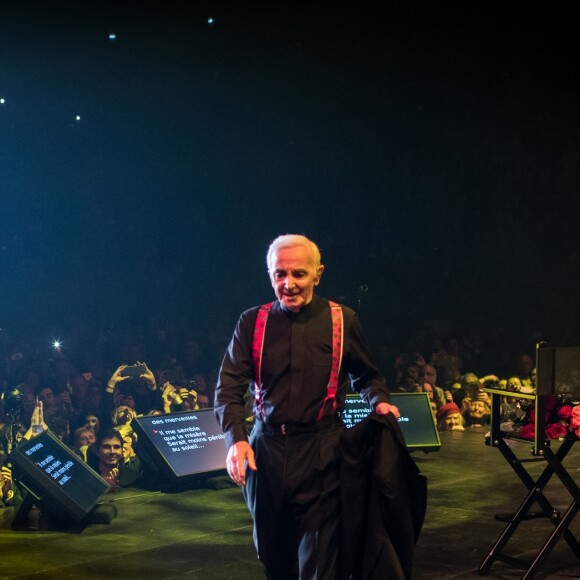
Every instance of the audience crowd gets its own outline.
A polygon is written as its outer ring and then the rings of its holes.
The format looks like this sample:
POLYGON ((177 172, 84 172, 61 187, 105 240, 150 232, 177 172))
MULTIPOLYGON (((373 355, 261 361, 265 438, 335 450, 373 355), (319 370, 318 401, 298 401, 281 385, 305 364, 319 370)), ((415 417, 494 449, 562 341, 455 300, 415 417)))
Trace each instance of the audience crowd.
MULTIPOLYGON (((156 485, 154 469, 149 470, 137 436, 131 425, 132 418, 141 415, 160 414, 211 407, 219 366, 229 340, 229 334, 216 332, 204 335, 156 322, 147 328, 129 327, 112 332, 74 333, 60 344, 8 336, 6 329, 0 332, 0 481, 0 507, 18 504, 20 493, 7 459, 11 447, 48 429, 84 461, 109 482, 111 488, 156 485)), ((491 401, 483 387, 495 386, 510 392, 534 392, 533 342, 524 348, 503 345, 493 350, 478 337, 466 337, 458 334, 417 333, 421 338, 402 347, 387 341, 380 347, 376 358, 392 392, 427 392, 431 401, 433 412, 439 430, 461 431, 490 423, 491 401)), ((518 415, 517 397, 505 397, 505 418, 518 415)))

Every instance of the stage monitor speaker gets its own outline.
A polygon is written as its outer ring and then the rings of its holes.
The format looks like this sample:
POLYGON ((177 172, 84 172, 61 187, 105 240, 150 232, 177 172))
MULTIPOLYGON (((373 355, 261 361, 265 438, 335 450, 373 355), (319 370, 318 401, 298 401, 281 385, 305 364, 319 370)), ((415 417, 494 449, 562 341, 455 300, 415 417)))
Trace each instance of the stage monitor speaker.
MULTIPOLYGON (((407 447, 410 451, 419 450, 427 452, 438 451, 441 446, 441 442, 434 418, 428 393, 422 392, 418 393, 391 393, 391 403, 399 408, 400 416, 398 422, 405 439, 407 447)), ((342 414, 342 418, 346 426, 350 428, 370 414, 370 410, 367 404, 362 400, 358 394, 350 394, 346 396, 345 409, 342 414)))
MULTIPOLYGON (((34 502, 53 520, 79 522, 91 513, 104 494, 111 489, 108 483, 69 448, 48 430, 17 446, 8 456, 12 464, 16 481, 20 483, 28 493, 28 500, 23 503, 24 508, 30 508, 34 502)), ((20 523, 27 517, 27 513, 22 512, 15 517, 15 524, 20 523)))
POLYGON ((225 474, 226 457, 227 453, 224 441, 225 437, 216 420, 213 409, 201 409, 201 410, 137 417, 131 423, 138 436, 139 443, 167 483, 184 483, 204 476, 225 474))

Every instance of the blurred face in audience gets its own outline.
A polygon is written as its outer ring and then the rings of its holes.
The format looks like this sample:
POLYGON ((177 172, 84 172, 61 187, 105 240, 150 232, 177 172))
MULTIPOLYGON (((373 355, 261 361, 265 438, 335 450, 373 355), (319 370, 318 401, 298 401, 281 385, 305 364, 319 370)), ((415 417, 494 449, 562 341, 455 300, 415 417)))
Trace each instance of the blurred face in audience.
POLYGON ((123 397, 123 404, 129 407, 134 410, 135 408, 135 401, 133 395, 129 394, 123 397))
POLYGON ((133 395, 129 393, 119 393, 116 404, 117 407, 124 406, 134 409, 135 407, 135 401, 133 395))
POLYGON ((102 396, 101 389, 99 385, 89 385, 87 389, 86 400, 87 407, 93 410, 97 410, 100 408, 102 396))
POLYGON ((521 380, 517 377, 511 377, 507 380, 506 387, 507 389, 513 391, 519 391, 522 385, 521 380))
POLYGON ((91 429, 84 429, 79 436, 79 446, 89 446, 95 442, 96 438, 94 431, 91 429))
POLYGON ((26 385, 30 387, 33 392, 36 388, 37 388, 40 383, 40 376, 37 372, 33 371, 31 371, 27 373, 25 380, 26 385))
POLYGON ((482 401, 477 400, 469 402, 469 413, 472 419, 482 419, 489 412, 486 407, 485 403, 482 401))
POLYGON ((135 454, 132 444, 133 444, 133 439, 129 436, 124 436, 123 439, 123 447, 122 445, 123 452, 123 456, 127 461, 127 458, 133 457, 135 454))
POLYGON ((534 367, 534 362, 532 358, 528 354, 524 354, 520 356, 518 363, 518 368, 520 376, 526 377, 530 375, 534 367))
POLYGON ((94 433, 98 433, 100 426, 100 421, 98 417, 94 415, 88 415, 85 420, 85 425, 91 428, 94 432, 94 433))
POLYGON ((85 378, 81 375, 75 375, 69 379, 68 383, 72 393, 73 399, 76 403, 81 403, 85 401, 87 393, 87 382, 85 378))
POLYGON ((45 387, 39 391, 38 396, 39 400, 42 401, 44 409, 50 408, 50 407, 54 406, 55 402, 55 398, 53 390, 49 387, 45 387))
POLYGON ((433 386, 436 385, 437 377, 437 373, 436 368, 432 365, 428 364, 424 366, 424 376, 425 382, 426 382, 433 386))
POLYGON ((444 420, 445 427, 449 430, 453 427, 462 425, 462 421, 461 414, 459 413, 454 413, 447 415, 444 420))
POLYGON ((125 405, 121 405, 114 410, 112 418, 114 425, 122 425, 130 422, 135 416, 134 410, 125 405))
POLYGON ((414 390, 419 383, 421 370, 419 366, 415 364, 408 364, 403 370, 403 374, 402 383, 404 387, 408 390, 414 390))

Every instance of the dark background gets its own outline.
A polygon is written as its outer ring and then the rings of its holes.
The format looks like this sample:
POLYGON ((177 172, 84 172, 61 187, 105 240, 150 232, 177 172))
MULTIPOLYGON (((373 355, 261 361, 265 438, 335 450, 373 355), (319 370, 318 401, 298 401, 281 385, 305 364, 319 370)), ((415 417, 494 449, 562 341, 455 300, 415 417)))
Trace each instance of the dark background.
POLYGON ((264 260, 268 243, 279 233, 304 233, 320 244, 326 271, 319 293, 359 308, 369 332, 379 339, 399 337, 431 320, 446 320, 459 327, 515 334, 537 330, 556 343, 580 341, 579 271, 580 91, 576 19, 554 7, 522 10, 486 3, 386 7, 349 3, 165 2, 151 9, 137 2, 0 2, 0 163, 0 327, 10 331, 64 336, 74 325, 111 325, 158 316, 187 317, 200 331, 221 325, 230 332, 240 311, 271 298, 264 260))

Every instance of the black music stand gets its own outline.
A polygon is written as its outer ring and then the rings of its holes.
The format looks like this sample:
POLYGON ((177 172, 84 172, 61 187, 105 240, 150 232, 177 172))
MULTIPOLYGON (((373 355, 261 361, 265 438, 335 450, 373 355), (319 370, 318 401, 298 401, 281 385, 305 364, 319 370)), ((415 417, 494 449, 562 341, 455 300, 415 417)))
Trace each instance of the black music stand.
POLYGON ((532 578, 558 541, 563 538, 580 559, 580 544, 569 528, 580 507, 580 489, 563 464, 564 459, 577 439, 573 433, 569 433, 554 453, 545 434, 545 415, 547 398, 558 395, 577 400, 580 396, 580 348, 574 347, 552 348, 541 342, 536 349, 537 386, 535 394, 514 393, 501 389, 485 389, 492 397, 492 413, 490 434, 485 443, 498 448, 528 491, 527 495, 513 514, 504 515, 496 514, 495 520, 506 521, 507 525, 478 569, 480 575, 487 574, 492 564, 497 560, 525 570, 521 580, 532 578), (506 441, 509 435, 500 429, 501 399, 507 395, 527 400, 535 405, 535 440, 515 438, 531 445, 532 458, 520 459, 506 441), (535 518, 548 518, 555 527, 530 563, 507 555, 504 548, 521 523, 535 518), (563 514, 556 509, 542 492, 554 474, 573 499, 563 514), (531 462, 542 462, 546 464, 540 476, 534 479, 525 468, 525 464, 531 462), (542 511, 529 512, 534 504, 538 504, 542 511))

